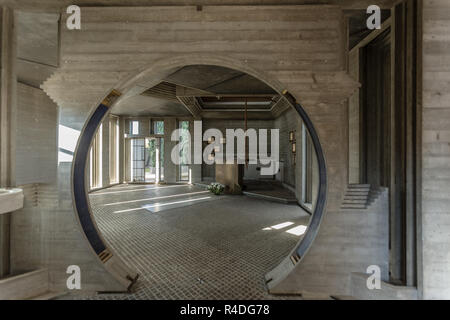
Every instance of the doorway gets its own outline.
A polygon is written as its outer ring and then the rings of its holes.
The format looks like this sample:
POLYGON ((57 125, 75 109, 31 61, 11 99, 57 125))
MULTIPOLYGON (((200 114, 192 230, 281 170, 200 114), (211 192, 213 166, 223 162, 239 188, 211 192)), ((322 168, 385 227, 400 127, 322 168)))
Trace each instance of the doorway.
POLYGON ((161 137, 148 137, 144 138, 131 138, 131 181, 134 183, 159 183, 164 180, 164 169, 163 162, 164 164, 163 152, 160 151, 164 145, 164 139, 161 137))

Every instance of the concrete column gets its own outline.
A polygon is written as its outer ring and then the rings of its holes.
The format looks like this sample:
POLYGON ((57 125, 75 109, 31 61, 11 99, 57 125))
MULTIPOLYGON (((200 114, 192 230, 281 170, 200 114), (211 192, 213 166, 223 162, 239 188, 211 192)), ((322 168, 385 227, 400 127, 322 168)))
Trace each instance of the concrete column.
MULTIPOLYGON (((15 174, 13 156, 15 154, 14 145, 15 116, 16 108, 16 94, 17 90, 16 69, 16 48, 17 44, 16 37, 16 31, 14 27, 14 10, 6 7, 1 8, 1 74, 0 107, 0 187, 10 187, 15 185, 15 174)), ((0 217, 0 278, 10 273, 10 224, 11 218, 9 213, 0 217)))

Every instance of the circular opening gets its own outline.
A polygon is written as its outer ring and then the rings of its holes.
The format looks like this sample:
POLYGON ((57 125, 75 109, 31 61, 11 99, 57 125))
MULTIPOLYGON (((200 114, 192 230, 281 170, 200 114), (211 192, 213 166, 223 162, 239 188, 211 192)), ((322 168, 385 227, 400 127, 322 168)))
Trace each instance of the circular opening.
MULTIPOLYGON (((263 279, 265 275, 287 256, 293 265, 299 262, 311 245, 320 225, 326 200, 326 166, 318 136, 308 115, 291 94, 254 73, 241 71, 222 64, 200 64, 188 65, 178 62, 163 65, 159 70, 149 70, 123 84, 119 90, 113 90, 91 114, 81 134, 73 166, 73 190, 76 209, 81 226, 92 248, 103 262, 111 255, 115 255, 141 275, 135 295, 144 294, 146 298, 189 299, 217 297, 237 299, 260 298, 267 294, 263 279), (232 139, 225 130, 255 129, 256 140, 245 139, 243 153, 233 147, 235 163, 208 165, 209 157, 200 157, 201 164, 195 162, 199 149, 202 156, 209 150, 215 161, 221 157, 215 142, 225 149, 232 139), (213 182, 221 182, 226 188, 225 195, 217 196, 204 188, 213 182), (208 129, 216 129, 223 133, 223 138, 203 136, 208 129), (267 153, 261 152, 262 131, 267 130, 267 153), (181 141, 171 142, 173 130, 182 128, 189 129, 174 135, 181 141), (186 147, 186 132, 191 134, 191 148, 186 147), (103 151, 102 141, 109 141, 109 153, 103 151), (195 129, 201 119, 200 140, 195 129), (110 165, 108 172, 101 172, 105 162, 110 165), (181 157, 175 162, 171 151, 175 151, 181 157), (110 181, 103 186, 104 174, 109 175, 110 181), (278 138, 279 152, 272 148, 278 138), (278 137, 270 135, 272 131, 278 131, 278 137), (276 170, 269 172, 274 162, 276 170), (252 152, 255 142, 259 148, 252 152), (110 154, 108 161, 101 157, 110 154)), ((225 163, 230 152, 222 152, 225 163)))

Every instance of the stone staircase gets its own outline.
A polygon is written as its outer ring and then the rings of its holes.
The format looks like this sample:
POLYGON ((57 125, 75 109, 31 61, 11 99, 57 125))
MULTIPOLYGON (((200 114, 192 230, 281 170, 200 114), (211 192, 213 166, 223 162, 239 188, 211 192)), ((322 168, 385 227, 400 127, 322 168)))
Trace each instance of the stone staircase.
POLYGON ((369 184, 350 184, 347 189, 344 199, 341 205, 341 209, 366 209, 378 198, 382 191, 381 188, 374 187, 369 184))

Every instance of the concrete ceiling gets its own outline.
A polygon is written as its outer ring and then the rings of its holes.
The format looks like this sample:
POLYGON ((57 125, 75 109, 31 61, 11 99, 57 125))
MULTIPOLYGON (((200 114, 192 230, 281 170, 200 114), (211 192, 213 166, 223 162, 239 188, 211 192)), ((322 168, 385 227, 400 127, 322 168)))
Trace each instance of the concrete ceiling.
POLYGON ((168 101, 168 100, 151 97, 140 95, 135 96, 125 100, 121 103, 115 106, 112 112, 117 115, 138 116, 153 116, 157 117, 164 116, 190 116, 189 111, 179 102, 168 101))
POLYGON ((370 5, 375 4, 387 9, 392 7, 394 3, 399 2, 399 0, 38 0, 2 0, 5 5, 28 10, 49 11, 49 10, 56 11, 73 4, 81 6, 151 6, 194 5, 192 6, 201 5, 305 5, 318 4, 323 5, 325 4, 338 5, 345 9, 365 9, 370 5))
POLYGON ((242 72, 223 67, 206 65, 196 65, 183 67, 166 78, 165 81, 186 87, 198 89, 216 94, 231 94, 235 95, 256 94, 275 94, 274 90, 259 80, 242 72))
POLYGON ((271 109, 279 99, 277 93, 263 82, 245 73, 227 68, 209 65, 193 65, 178 69, 163 80, 160 84, 145 91, 141 94, 124 100, 112 109, 114 114, 128 116, 183 116, 192 115, 196 117, 210 116, 223 118, 242 117, 242 111, 245 106, 245 101, 248 101, 248 109, 255 117, 257 112, 268 114, 260 117, 272 118, 271 109), (206 111, 214 111, 214 114, 210 113, 206 116, 206 111), (237 112, 229 113, 230 109, 237 112))

